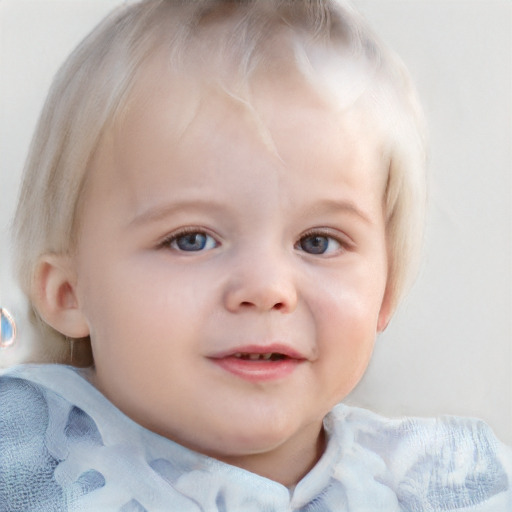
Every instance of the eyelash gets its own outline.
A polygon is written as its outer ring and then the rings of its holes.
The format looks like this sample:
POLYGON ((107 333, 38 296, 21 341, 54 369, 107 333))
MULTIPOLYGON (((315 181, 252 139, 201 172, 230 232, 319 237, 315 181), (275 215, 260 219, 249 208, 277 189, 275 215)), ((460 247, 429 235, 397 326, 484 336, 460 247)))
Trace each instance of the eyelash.
POLYGON ((330 256, 334 254, 338 254, 349 250, 353 245, 346 237, 339 234, 334 235, 331 230, 313 229, 301 235, 295 246, 295 248, 308 254, 315 256, 330 256), (316 238, 327 239, 327 243, 334 241, 338 246, 335 251, 329 252, 325 251, 316 253, 306 251, 302 246, 302 242, 308 239, 316 238))
MULTIPOLYGON (((310 255, 317 256, 328 256, 341 253, 351 248, 353 244, 346 237, 339 235, 334 236, 331 230, 313 229, 300 236, 293 248, 310 255), (306 250, 303 242, 316 238, 318 243, 322 241, 317 239, 324 239, 327 243, 324 249, 322 244, 313 246, 311 251, 306 250), (329 245, 334 242, 338 245, 333 250, 329 250, 329 245)), ((195 227, 187 227, 173 233, 165 238, 159 245, 159 247, 173 250, 180 253, 191 253, 202 252, 213 249, 219 246, 220 242, 213 236, 203 229, 195 227), (196 235, 206 237, 202 245, 197 246, 197 249, 192 248, 188 250, 176 245, 179 239, 188 235, 196 235), (216 245, 208 247, 212 243, 207 241, 209 237, 216 245)))
POLYGON ((215 247, 208 247, 207 251, 217 247, 221 244, 216 238, 203 229, 195 227, 188 227, 182 229, 167 236, 159 245, 160 248, 165 248, 173 250, 177 252, 184 253, 191 252, 189 253, 199 252, 203 252, 207 243, 207 242, 198 250, 190 250, 188 251, 179 247, 173 247, 177 240, 188 235, 201 235, 207 237, 211 239, 215 242, 215 247))

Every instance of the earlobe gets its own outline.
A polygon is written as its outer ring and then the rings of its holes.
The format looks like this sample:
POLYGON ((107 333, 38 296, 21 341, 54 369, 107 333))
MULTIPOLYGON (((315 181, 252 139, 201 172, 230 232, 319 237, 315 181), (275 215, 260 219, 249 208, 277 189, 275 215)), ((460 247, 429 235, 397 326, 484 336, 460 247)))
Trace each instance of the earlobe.
POLYGON ((387 327, 391 319, 391 315, 385 314, 383 314, 382 309, 379 315, 377 326, 377 331, 378 333, 382 333, 387 327))
POLYGON ((382 333, 387 327, 392 317, 394 312, 394 308, 392 303, 391 296, 389 289, 387 289, 384 296, 379 313, 377 324, 377 332, 382 333))
POLYGON ((44 255, 39 262, 35 274, 33 283, 32 298, 35 307, 39 314, 46 323, 67 337, 74 338, 83 338, 89 336, 89 327, 77 301, 74 274, 69 257, 58 255, 44 255))

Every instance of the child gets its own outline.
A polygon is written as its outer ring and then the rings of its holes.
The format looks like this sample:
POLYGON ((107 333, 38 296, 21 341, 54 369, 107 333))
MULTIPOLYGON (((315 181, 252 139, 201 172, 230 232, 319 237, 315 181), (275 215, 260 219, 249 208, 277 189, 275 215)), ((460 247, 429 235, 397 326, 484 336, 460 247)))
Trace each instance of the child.
POLYGON ((423 216, 425 152, 422 117, 407 75, 395 57, 382 47, 349 5, 325 0, 198 0, 147 0, 116 11, 79 46, 58 74, 42 115, 31 150, 16 219, 19 276, 40 323, 44 342, 70 347, 56 365, 23 365, 4 372, 0 389, 0 502, 2 510, 243 511, 511 511, 511 454, 481 422, 457 418, 387 420, 367 411, 337 405, 354 388, 368 364, 376 334, 386 327, 410 279, 418 247, 423 216), (92 365, 84 360, 90 346, 92 365))

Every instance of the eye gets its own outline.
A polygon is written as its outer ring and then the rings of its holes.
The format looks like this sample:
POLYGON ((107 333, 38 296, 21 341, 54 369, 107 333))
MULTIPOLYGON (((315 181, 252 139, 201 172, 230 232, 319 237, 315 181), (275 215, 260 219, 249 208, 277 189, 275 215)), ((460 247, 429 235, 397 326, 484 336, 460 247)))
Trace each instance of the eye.
POLYGON ((162 245, 164 246, 180 252, 197 252, 210 250, 218 246, 218 243, 212 236, 200 231, 186 231, 184 232, 178 233, 171 236, 164 241, 162 245))
POLYGON ((333 237, 320 233, 310 233, 300 238, 300 239, 295 247, 309 254, 316 255, 329 255, 339 252, 344 248, 341 242, 333 237))

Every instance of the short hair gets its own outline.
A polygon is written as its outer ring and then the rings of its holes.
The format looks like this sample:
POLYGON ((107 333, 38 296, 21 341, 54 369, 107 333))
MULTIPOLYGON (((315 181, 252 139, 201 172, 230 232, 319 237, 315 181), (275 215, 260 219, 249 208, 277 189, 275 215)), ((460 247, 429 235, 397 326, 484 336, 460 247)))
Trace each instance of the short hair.
MULTIPOLYGON (((144 0, 117 8, 94 29, 72 53, 57 73, 38 122, 27 160, 14 226, 17 273, 22 290, 31 298, 35 268, 41 256, 48 253, 69 253, 75 245, 80 220, 79 205, 92 158, 105 132, 121 119, 134 85, 143 74, 147 63, 157 55, 165 55, 177 78, 181 71, 207 66, 210 59, 217 60, 215 70, 223 69, 223 87, 238 95, 256 70, 279 73, 278 59, 283 59, 323 96, 336 102, 341 114, 360 107, 370 128, 377 129, 382 142, 382 156, 387 174, 383 203, 385 213, 389 260, 388 277, 393 306, 397 305, 415 272, 421 245, 424 219, 426 146, 423 116, 412 82, 404 65, 373 33, 359 14, 344 0, 144 0), (273 44, 279 36, 287 44, 273 44), (329 56, 326 60, 317 58, 318 54, 329 56)), ((53 331, 46 326, 46 337, 53 331)))

